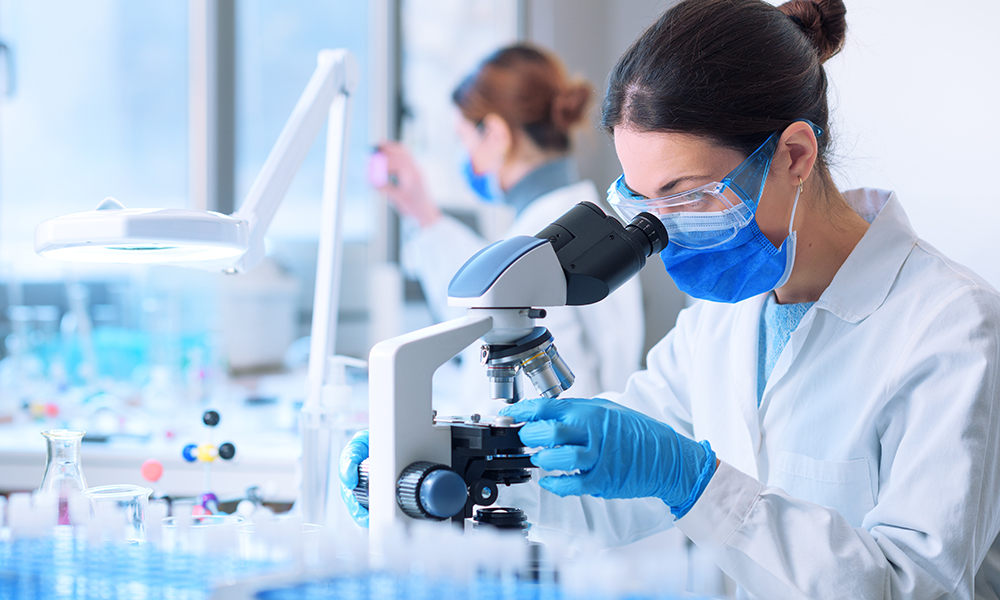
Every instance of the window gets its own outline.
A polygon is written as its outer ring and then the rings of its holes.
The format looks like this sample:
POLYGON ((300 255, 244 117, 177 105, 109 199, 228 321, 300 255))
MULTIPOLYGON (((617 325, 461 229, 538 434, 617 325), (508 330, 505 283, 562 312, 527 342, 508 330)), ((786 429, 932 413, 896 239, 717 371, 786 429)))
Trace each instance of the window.
MULTIPOLYGON (((451 99, 451 93, 465 75, 472 71, 481 60, 500 47, 516 42, 518 35, 518 2, 514 0, 402 0, 403 93, 406 119, 403 124, 401 135, 426 170, 426 180, 433 198, 445 207, 477 211, 486 210, 474 198, 461 176, 460 166, 464 151, 454 130, 455 111, 451 99)), ((501 233, 502 228, 497 231, 486 231, 487 235, 501 233)))
MULTIPOLYGON (((88 267, 37 258, 33 250, 34 228, 40 221, 67 213, 91 210, 106 196, 113 196, 129 207, 188 208, 192 202, 190 161, 202 148, 192 149, 191 141, 202 133, 191 128, 199 123, 190 92, 203 84, 190 66, 192 41, 199 41, 189 8, 209 9, 204 3, 179 0, 95 0, 81 3, 73 0, 0 0, 0 42, 11 49, 12 74, 0 66, 0 76, 13 75, 13 88, 7 96, 0 82, 0 340, 8 329, 4 311, 8 302, 2 290, 7 279, 46 284, 61 281, 68 269, 89 281, 132 278, 137 271, 111 266, 88 267)), ((239 207, 315 68, 319 49, 348 47, 358 61, 361 75, 352 105, 346 179, 345 238, 363 243, 375 226, 365 173, 372 116, 379 112, 370 98, 371 80, 388 78, 385 67, 368 68, 369 38, 384 39, 383 25, 370 23, 371 15, 386 12, 386 1, 308 0, 286 4, 261 0, 215 0, 220 8, 207 37, 217 44, 234 43, 235 67, 219 64, 219 79, 235 80, 234 133, 218 132, 235 137, 233 173, 222 163, 211 176, 234 179, 235 208, 239 207)), ((323 128, 269 229, 269 237, 304 242, 286 254, 295 264, 287 265, 302 281, 302 316, 308 320, 323 180, 326 132, 323 128)), ((41 300, 26 297, 23 301, 66 306, 61 294, 50 294, 41 300)), ((347 281, 365 266, 359 263, 354 271, 344 270, 345 288, 363 288, 347 281)), ((193 286, 201 278, 177 278, 177 287, 193 286)), ((362 264, 366 255, 354 245, 350 249, 362 264)), ((219 110, 233 110, 220 102, 219 110)))
POLYGON ((15 264, 18 271, 33 273, 61 270, 60 264, 33 255, 33 227, 41 221, 65 213, 92 210, 105 196, 114 196, 128 206, 184 207, 187 199, 187 3, 170 0, 76 2, 68 0, 15 1, 0 0, 0 39, 10 49, 12 89, 0 101, 0 263, 15 264))
MULTIPOLYGON (((304 0, 291 3, 281 3, 265 0, 242 0, 236 4, 236 206, 245 197, 314 69, 320 49, 348 48, 360 64, 361 79, 352 102, 345 196, 345 238, 366 238, 372 226, 368 201, 370 192, 365 176, 370 142, 367 124, 369 119, 369 78, 373 72, 368 63, 368 13, 370 3, 345 0, 304 0)), ((277 213, 268 234, 276 238, 314 238, 318 237, 326 136, 325 129, 318 137, 277 213)))

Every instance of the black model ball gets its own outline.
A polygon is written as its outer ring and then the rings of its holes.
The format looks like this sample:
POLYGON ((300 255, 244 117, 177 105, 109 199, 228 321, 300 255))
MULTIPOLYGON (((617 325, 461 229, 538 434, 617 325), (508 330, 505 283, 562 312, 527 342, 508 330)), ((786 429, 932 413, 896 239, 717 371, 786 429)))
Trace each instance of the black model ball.
POLYGON ((214 427, 218 425, 220 421, 220 417, 219 413, 213 410, 207 410, 203 415, 203 421, 206 426, 214 427))
POLYGON ((220 445, 218 449, 218 453, 220 457, 225 460, 231 460, 235 455, 236 451, 235 446, 231 443, 227 442, 220 445))

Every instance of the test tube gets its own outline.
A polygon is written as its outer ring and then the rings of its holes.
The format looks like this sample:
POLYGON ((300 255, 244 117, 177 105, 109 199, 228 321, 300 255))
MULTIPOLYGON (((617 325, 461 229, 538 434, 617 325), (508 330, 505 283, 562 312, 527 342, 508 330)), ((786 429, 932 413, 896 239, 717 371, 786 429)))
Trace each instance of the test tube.
POLYGON ((163 540, 163 520, 168 516, 169 507, 166 501, 162 500, 154 500, 149 502, 146 529, 146 534, 147 542, 157 547, 161 547, 163 540))

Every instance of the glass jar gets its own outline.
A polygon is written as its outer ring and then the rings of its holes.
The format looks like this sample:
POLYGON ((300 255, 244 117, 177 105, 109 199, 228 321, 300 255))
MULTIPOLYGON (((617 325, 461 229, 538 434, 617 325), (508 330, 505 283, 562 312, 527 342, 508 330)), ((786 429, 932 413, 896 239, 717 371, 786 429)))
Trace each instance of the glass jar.
POLYGON ((59 516, 58 523, 64 525, 70 524, 69 497, 74 492, 81 492, 87 488, 81 467, 81 442, 86 432, 78 430, 55 429, 42 432, 47 442, 47 462, 39 493, 46 494, 58 499, 59 516))

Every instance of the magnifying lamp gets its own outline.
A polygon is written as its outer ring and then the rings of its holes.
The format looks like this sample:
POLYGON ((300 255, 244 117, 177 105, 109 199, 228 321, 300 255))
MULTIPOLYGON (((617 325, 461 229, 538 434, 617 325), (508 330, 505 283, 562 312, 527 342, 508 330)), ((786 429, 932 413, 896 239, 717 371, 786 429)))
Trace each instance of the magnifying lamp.
POLYGON ((245 272, 258 264, 264 256, 264 235, 279 205, 325 121, 329 120, 325 161, 320 231, 306 398, 303 408, 302 488, 299 503, 305 521, 324 525, 330 473, 332 407, 324 406, 323 391, 333 375, 331 361, 335 346, 341 263, 341 214, 351 93, 357 85, 358 69, 353 56, 345 49, 320 51, 316 68, 239 210, 230 215, 198 210, 128 208, 113 198, 105 198, 95 210, 56 217, 38 225, 35 232, 35 251, 42 256, 71 261, 172 264, 224 270, 229 273, 245 272))
POLYGON ((115 199, 108 196, 92 211, 70 214, 45 221, 36 228, 35 248, 37 253, 48 258, 71 261, 149 263, 185 263, 191 261, 235 261, 249 250, 249 223, 244 219, 209 211, 174 209, 128 209, 115 199))

